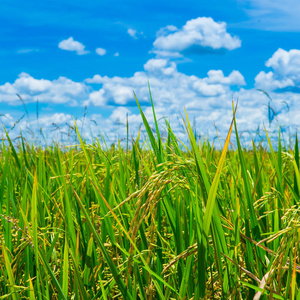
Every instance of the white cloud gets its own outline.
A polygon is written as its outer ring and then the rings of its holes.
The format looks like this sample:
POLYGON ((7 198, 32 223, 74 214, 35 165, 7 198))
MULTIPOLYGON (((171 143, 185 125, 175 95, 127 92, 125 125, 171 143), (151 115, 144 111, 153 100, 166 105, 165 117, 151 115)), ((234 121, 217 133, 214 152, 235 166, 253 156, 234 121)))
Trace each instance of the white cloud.
POLYGON ((268 91, 279 89, 297 87, 295 88, 300 88, 300 50, 294 49, 287 51, 279 48, 266 63, 266 67, 270 67, 274 70, 267 73, 262 71, 256 76, 255 81, 255 86, 258 88, 264 89, 268 91))
MULTIPOLYGON (((221 137, 225 137, 232 118, 232 100, 239 99, 237 118, 239 132, 247 139, 249 132, 253 135, 259 124, 263 128, 262 124, 268 125, 268 104, 269 100, 266 95, 254 89, 247 89, 243 87, 246 83, 242 74, 236 70, 226 74, 221 70, 209 70, 206 76, 187 75, 179 71, 175 62, 165 58, 149 59, 144 65, 144 70, 135 73, 130 77, 112 77, 97 75, 82 82, 75 82, 65 77, 61 77, 55 80, 37 79, 26 73, 21 73, 14 83, 6 83, 0 86, 0 101, 12 104, 21 104, 15 93, 21 94, 26 103, 37 100, 46 103, 62 103, 70 105, 97 106, 106 113, 105 117, 99 116, 95 117, 101 126, 93 125, 92 118, 88 116, 86 120, 78 119, 77 123, 80 129, 82 124, 91 130, 83 130, 84 134, 102 132, 112 142, 126 136, 126 116, 128 115, 129 124, 131 129, 136 134, 142 121, 136 107, 133 92, 134 90, 152 127, 154 128, 152 112, 149 99, 148 80, 150 84, 156 112, 160 123, 163 127, 165 117, 169 120, 174 131, 184 142, 186 138, 182 124, 181 114, 186 107, 191 121, 195 120, 198 134, 212 138, 216 136, 214 125, 216 125, 221 137), (94 84, 100 84, 99 90, 95 90, 94 84)), ((284 90, 276 91, 279 89, 300 87, 300 50, 294 50, 286 51, 279 48, 265 64, 273 70, 267 73, 261 71, 256 78, 256 88, 269 88, 268 92, 273 100, 271 104, 277 115, 271 126, 272 130, 280 125, 300 127, 299 109, 300 93, 284 90), (288 102, 289 109, 284 101, 288 102)), ((70 129, 65 123, 72 124, 71 113, 57 113, 40 116, 39 123, 32 121, 31 126, 41 126, 50 133, 52 139, 59 134, 66 135, 70 129), (60 128, 54 135, 52 122, 58 124, 60 128)), ((12 114, 7 117, 2 116, 1 121, 9 126, 13 125, 12 114)), ((27 117, 18 124, 20 129, 27 127, 27 117)), ((100 110, 96 107, 90 111, 100 110)))
POLYGON ((157 37, 153 44, 155 46, 153 51, 157 51, 161 55, 170 52, 174 52, 178 57, 178 53, 192 47, 207 47, 215 50, 222 49, 232 50, 241 47, 241 40, 236 36, 231 36, 227 31, 225 22, 215 22, 212 18, 200 17, 199 18, 190 20, 180 29, 172 25, 166 27, 157 32, 157 37))
POLYGON ((144 69, 147 71, 153 71, 158 70, 160 71, 167 66, 168 62, 168 60, 164 59, 149 59, 145 65, 144 63, 144 69))
POLYGON ((137 39, 137 30, 136 30, 129 28, 127 31, 128 34, 135 39, 137 39))
POLYGON ((180 58, 184 56, 178 52, 174 51, 157 50, 152 50, 150 51, 149 52, 149 53, 153 53, 157 55, 155 56, 158 58, 180 58))
POLYGON ((12 116, 10 115, 12 114, 7 113, 2 115, 0 113, 0 120, 2 124, 6 127, 11 126, 13 126, 14 122, 14 120, 12 116))
POLYGON ((73 123, 73 119, 71 115, 70 114, 60 113, 53 113, 55 114, 47 115, 43 115, 39 117, 38 121, 34 121, 37 123, 38 122, 40 126, 42 126, 44 127, 52 125, 52 123, 56 123, 54 124, 59 125, 66 123, 73 123))
POLYGON ((88 99, 83 102, 83 105, 87 106, 90 105, 101 106, 105 106, 107 102, 107 101, 104 96, 105 91, 102 89, 98 90, 100 91, 94 91, 89 94, 88 99))
POLYGON ((37 100, 40 102, 49 103, 67 103, 73 105, 77 103, 82 99, 87 97, 89 88, 83 83, 75 82, 65 77, 60 77, 57 79, 52 81, 44 79, 36 79, 28 74, 23 72, 19 76, 14 83, 6 83, 0 86, 0 102, 7 102, 11 104, 16 104, 20 102, 16 94, 20 94, 25 102, 33 102, 37 100))
MULTIPOLYGON (((149 78, 157 116, 162 127, 164 126, 164 117, 168 118, 173 130, 182 141, 186 141, 187 137, 183 127, 181 114, 186 107, 191 122, 195 121, 198 134, 211 139, 216 138, 215 125, 221 137, 225 137, 232 118, 232 110, 231 101, 239 98, 239 105, 237 115, 237 120, 239 132, 245 139, 249 141, 249 134, 253 135, 259 124, 263 128, 262 124, 268 125, 268 98, 262 93, 254 89, 241 88, 235 92, 230 88, 231 84, 238 84, 244 82, 242 75, 236 71, 232 71, 227 77, 219 70, 211 70, 206 77, 188 76, 180 72, 170 62, 152 60, 146 63, 149 74, 149 78), (164 70, 170 68, 174 71, 166 75, 164 70), (156 72, 157 79, 152 72, 156 72)), ((92 91, 87 95, 86 102, 81 100, 80 105, 106 106, 105 110, 110 112, 104 119, 101 115, 93 116, 87 115, 85 122, 82 118, 77 119, 78 129, 84 126, 83 135, 88 137, 91 133, 95 136, 101 131, 104 135, 108 143, 114 142, 119 138, 126 138, 126 118, 128 114, 130 133, 136 135, 142 120, 135 106, 125 106, 114 107, 113 103, 125 105, 132 99, 132 88, 136 91, 140 104, 149 104, 149 93, 147 85, 147 75, 143 72, 137 72, 131 78, 112 77, 97 75, 86 81, 103 84, 99 91, 92 91), (98 124, 90 121, 95 119, 98 124)), ((42 128, 48 139, 56 140, 68 136, 70 129, 67 123, 73 126, 73 119, 70 113, 57 112, 53 114, 40 114, 39 121, 32 115, 30 125, 26 117, 20 122, 15 130, 16 133, 27 128, 42 128), (56 124, 59 128, 54 127, 52 123, 56 124)), ((297 104, 300 100, 300 95, 291 92, 279 93, 269 92, 273 99, 272 106, 278 114, 277 120, 273 121, 271 129, 274 130, 278 124, 300 126, 300 120, 298 116, 300 112, 297 104), (291 109, 289 113, 283 100, 286 100, 291 109)), ((149 121, 151 128, 155 128, 153 121, 152 108, 148 106, 143 106, 144 112, 149 121)), ((7 119, 4 115, 1 119, 7 128, 11 127, 17 118, 8 115, 7 119)), ((94 111, 98 108, 90 108, 89 111, 94 111)))
POLYGON ((175 110, 194 100, 202 104, 203 102, 208 103, 207 97, 219 96, 223 94, 226 95, 231 92, 230 86, 237 85, 245 85, 244 77, 237 71, 233 71, 226 77, 221 70, 210 70, 207 77, 201 78, 194 76, 189 76, 178 71, 176 63, 165 59, 149 59, 144 66, 145 72, 137 72, 130 78, 114 77, 110 78, 106 76, 95 75, 94 78, 86 79, 86 83, 92 83, 103 84, 99 91, 100 95, 93 99, 88 98, 84 104, 88 105, 92 104, 97 106, 101 106, 105 103, 124 105, 134 101, 133 90, 135 92, 139 100, 143 102, 149 103, 149 91, 147 87, 149 78, 152 93, 158 101, 157 107, 167 106, 170 111, 175 110))
MULTIPOLYGON (((93 101, 87 100, 85 104, 98 106, 118 104, 127 105, 135 100, 131 92, 134 90, 140 103, 144 106, 145 113, 150 122, 150 126, 154 128, 151 107, 145 107, 150 104, 147 84, 149 80, 158 118, 166 117, 171 123, 172 128, 180 138, 186 139, 182 125, 181 114, 186 107, 191 120, 195 120, 198 134, 212 138, 216 137, 215 124, 221 137, 225 137, 232 118, 232 100, 239 100, 237 118, 238 128, 245 140, 249 140, 250 135, 260 140, 255 131, 259 125, 262 130, 264 124, 268 127, 269 123, 268 116, 268 106, 269 99, 262 93, 254 89, 247 89, 240 87, 246 84, 241 73, 235 70, 226 75, 220 70, 210 70, 205 77, 190 76, 178 71, 176 63, 169 60, 162 59, 151 59, 144 64, 144 72, 137 72, 131 77, 126 78, 95 75, 92 79, 86 79, 86 83, 95 83, 103 85, 99 91, 100 97, 93 101)), ((300 112, 297 108, 297 103, 300 99, 300 95, 291 92, 277 93, 271 91, 270 95, 273 100, 271 104, 277 115, 272 124, 271 131, 280 125, 287 125, 300 126, 300 119, 294 115, 300 112), (287 101, 289 107, 295 108, 288 113, 287 105, 282 101, 287 101)), ((137 131, 141 121, 139 114, 129 106, 116 108, 112 113, 107 122, 115 122, 119 124, 118 133, 122 137, 126 136, 126 130, 119 123, 124 124, 128 113, 129 125, 137 131)), ((107 123, 107 130, 113 129, 107 123)), ((160 124, 164 125, 164 120, 160 119, 160 124)))
POLYGON ((261 71, 255 78, 255 86, 260 89, 262 89, 266 91, 272 91, 278 89, 282 89, 288 87, 292 87, 294 86, 294 82, 290 78, 276 79, 276 75, 272 72, 271 71, 267 73, 263 71, 261 71))
POLYGON ((117 52, 113 55, 116 57, 120 56, 119 55, 119 52, 117 52))
POLYGON ((222 70, 211 70, 206 74, 208 74, 207 83, 213 84, 214 83, 218 83, 228 85, 244 85, 246 84, 244 78, 240 72, 235 70, 230 73, 228 77, 225 77, 222 70))
POLYGON ((0 87, 2 91, 12 92, 25 91, 29 93, 41 93, 46 91, 50 88, 52 84, 51 81, 43 79, 38 80, 32 77, 28 74, 24 72, 20 73, 18 78, 13 85, 7 84, 3 86, 0 87))
POLYGON ((103 56, 107 53, 106 49, 102 48, 97 48, 96 51, 97 54, 101 56, 103 56))
POLYGON ((298 80, 300 79, 300 50, 294 49, 287 51, 284 50, 279 48, 273 55, 266 63, 267 68, 268 67, 272 67, 277 74, 281 76, 290 76, 298 80))
POLYGON ((131 114, 131 112, 128 108, 124 107, 119 107, 115 109, 114 109, 112 113, 109 117, 109 119, 113 122, 115 122, 117 120, 124 120, 122 121, 126 120, 126 116, 130 114, 131 114))
POLYGON ((211 70, 207 73, 208 77, 204 78, 200 78, 196 80, 193 84, 193 88, 199 92, 204 96, 208 96, 211 97, 220 95, 225 94, 229 91, 227 86, 234 85, 246 85, 244 78, 239 71, 234 71, 231 72, 226 78, 221 70, 211 70))
POLYGON ((74 40, 73 37, 71 37, 67 39, 60 42, 58 45, 59 48, 65 50, 70 51, 74 51, 79 55, 83 55, 88 53, 90 52, 85 50, 85 46, 81 43, 77 41, 74 40))

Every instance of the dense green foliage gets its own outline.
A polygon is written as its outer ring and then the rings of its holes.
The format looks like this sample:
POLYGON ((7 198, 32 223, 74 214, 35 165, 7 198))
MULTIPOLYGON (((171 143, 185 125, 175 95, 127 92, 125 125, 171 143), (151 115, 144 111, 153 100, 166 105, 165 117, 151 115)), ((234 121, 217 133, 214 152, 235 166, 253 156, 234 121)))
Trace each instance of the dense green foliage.
POLYGON ((141 111, 148 138, 141 147, 138 135, 129 149, 123 149, 119 144, 106 150, 97 140, 92 144, 84 143, 77 132, 81 145, 67 148, 58 145, 45 149, 30 146, 22 141, 17 145, 3 143, 0 155, 0 241, 0 298, 19 299, 228 299, 300 299, 299 259, 300 239, 299 189, 300 185, 298 141, 293 150, 281 148, 280 138, 275 152, 270 142, 268 150, 254 145, 251 151, 242 150, 238 138, 236 150, 228 150, 231 131, 236 129, 232 123, 223 150, 216 150, 207 142, 197 142, 187 118, 186 128, 190 143, 186 149, 176 137, 167 123, 168 135, 166 140, 162 141, 155 118, 156 132, 155 137, 145 117, 141 111))

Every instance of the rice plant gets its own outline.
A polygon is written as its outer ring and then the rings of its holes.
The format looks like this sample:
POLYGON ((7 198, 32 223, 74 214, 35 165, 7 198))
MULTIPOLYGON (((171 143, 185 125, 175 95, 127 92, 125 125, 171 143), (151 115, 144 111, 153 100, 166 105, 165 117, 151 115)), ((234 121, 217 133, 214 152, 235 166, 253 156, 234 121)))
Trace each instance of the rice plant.
POLYGON ((57 143, 45 148, 32 146, 20 138, 18 144, 12 141, 7 133, 7 143, 2 142, 0 154, 0 240, 0 294, 2 299, 197 299, 300 299, 300 270, 299 253, 300 247, 299 152, 297 136, 293 149, 286 149, 282 146, 279 132, 279 141, 275 148, 268 137, 269 149, 254 145, 251 150, 243 149, 240 142, 234 112, 232 122, 228 127, 228 135, 222 149, 216 149, 208 142, 197 141, 187 114, 183 118, 190 145, 181 144, 166 120, 167 138, 162 140, 154 109, 155 135, 137 101, 147 134, 147 143, 140 143, 140 134, 124 149, 119 142, 113 147, 105 149, 96 137, 92 145, 84 142, 75 122, 74 127, 80 145, 66 148, 57 143), (236 147, 230 148, 231 132, 235 132, 236 147))

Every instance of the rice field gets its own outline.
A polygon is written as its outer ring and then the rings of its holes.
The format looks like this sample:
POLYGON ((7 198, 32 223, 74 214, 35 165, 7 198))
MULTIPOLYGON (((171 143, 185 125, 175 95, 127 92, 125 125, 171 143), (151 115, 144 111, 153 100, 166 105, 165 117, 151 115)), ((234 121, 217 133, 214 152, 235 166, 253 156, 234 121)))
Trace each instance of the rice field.
POLYGON ((300 240, 300 183, 298 139, 290 150, 282 146, 279 131, 276 145, 269 140, 267 148, 253 144, 251 151, 244 149, 240 144, 235 118, 228 126, 228 135, 222 149, 216 149, 209 142, 196 139, 187 115, 183 116, 190 144, 185 145, 177 138, 166 120, 167 138, 162 140, 154 111, 155 131, 151 128, 139 106, 147 134, 147 141, 140 143, 140 134, 129 141, 130 146, 126 149, 119 144, 106 148, 97 139, 89 145, 82 139, 77 128, 78 145, 67 147, 55 144, 45 149, 28 144, 22 138, 18 144, 12 142, 7 134, 7 143, 2 142, 0 154, 0 240, 0 299, 168 299, 300 299, 300 264, 299 260, 300 240), (235 139, 230 138, 232 132, 236 132, 235 139))

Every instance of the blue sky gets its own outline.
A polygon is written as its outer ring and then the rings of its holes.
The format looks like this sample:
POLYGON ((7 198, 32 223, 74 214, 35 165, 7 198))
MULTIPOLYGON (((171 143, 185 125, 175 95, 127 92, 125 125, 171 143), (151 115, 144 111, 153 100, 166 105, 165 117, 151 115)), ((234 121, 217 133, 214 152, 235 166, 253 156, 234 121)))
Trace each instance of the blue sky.
POLYGON ((250 133, 268 123, 268 98, 256 89, 264 89, 272 98, 271 105, 277 115, 269 130, 275 130, 280 126, 287 131, 295 132, 300 124, 299 118, 300 64, 300 22, 297 15, 300 5, 296 0, 281 1, 277 0, 183 1, 51 1, 10 1, 4 0, 0 6, 0 95, 1 121, 9 130, 25 112, 23 104, 16 94, 20 95, 26 104, 29 116, 24 117, 11 131, 11 136, 18 135, 20 131, 43 129, 50 139, 68 131, 73 115, 83 127, 83 131, 96 135, 101 131, 110 141, 125 134, 124 121, 128 115, 132 134, 136 134, 141 122, 133 97, 135 91, 147 115, 151 119, 147 81, 149 79, 158 115, 169 119, 175 131, 182 135, 181 114, 186 107, 201 136, 216 136, 214 123, 222 136, 226 133, 232 116, 231 99, 239 99, 238 120, 240 131, 250 133), (88 110, 84 122, 82 117, 86 105, 88 110), (38 100, 39 119, 35 118, 38 100), (56 124, 60 129, 55 131, 52 123, 56 124))

